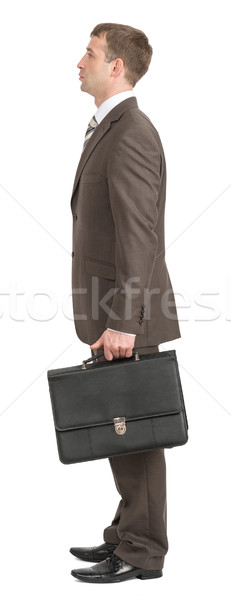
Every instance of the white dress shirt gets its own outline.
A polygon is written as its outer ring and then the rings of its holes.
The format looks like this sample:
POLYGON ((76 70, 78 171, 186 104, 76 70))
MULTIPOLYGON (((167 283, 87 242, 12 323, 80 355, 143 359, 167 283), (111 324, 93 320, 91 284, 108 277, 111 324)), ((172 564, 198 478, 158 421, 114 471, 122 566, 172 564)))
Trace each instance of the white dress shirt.
MULTIPOLYGON (((134 93, 133 88, 132 90, 128 90, 123 92, 118 93, 108 99, 101 104, 98 109, 94 116, 98 124, 102 121, 111 110, 121 102, 125 100, 130 97, 134 96, 134 93)), ((123 332, 109 328, 106 329, 113 331, 117 331, 119 333, 123 333, 127 335, 136 336, 136 334, 134 334, 123 332)))
POLYGON ((112 96, 102 103, 99 107, 97 111, 94 115, 96 119, 98 124, 102 121, 111 110, 121 102, 125 100, 130 97, 134 96, 134 90, 132 89, 133 90, 129 90, 122 92, 118 93, 112 96))

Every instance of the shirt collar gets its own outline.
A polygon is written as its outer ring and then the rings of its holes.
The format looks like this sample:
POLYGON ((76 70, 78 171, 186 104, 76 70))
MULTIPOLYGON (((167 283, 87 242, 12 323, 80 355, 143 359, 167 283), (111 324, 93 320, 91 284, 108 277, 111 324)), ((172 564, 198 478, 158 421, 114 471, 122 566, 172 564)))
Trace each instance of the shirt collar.
POLYGON ((118 93, 113 96, 109 98, 100 105, 97 111, 94 116, 97 121, 98 124, 102 121, 111 110, 121 102, 126 99, 135 95, 133 90, 128 90, 123 92, 118 93))

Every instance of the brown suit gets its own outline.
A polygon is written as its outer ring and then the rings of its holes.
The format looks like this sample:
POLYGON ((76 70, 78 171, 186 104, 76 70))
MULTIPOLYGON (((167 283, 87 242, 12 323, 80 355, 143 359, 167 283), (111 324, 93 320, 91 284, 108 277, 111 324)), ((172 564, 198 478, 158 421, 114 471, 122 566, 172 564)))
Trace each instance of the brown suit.
POLYGON ((107 327, 130 333, 136 333, 136 346, 147 346, 156 345, 180 337, 180 333, 173 291, 165 259, 164 232, 164 220, 166 185, 166 170, 164 153, 158 133, 148 118, 138 109, 136 97, 132 97, 123 101, 112 110, 97 127, 82 154, 78 167, 73 188, 71 203, 73 218, 73 268, 72 272, 73 306, 77 335, 82 341, 91 345, 98 339, 107 327))
MULTIPOLYGON (((166 169, 164 153, 158 133, 147 116, 138 109, 136 97, 130 97, 113 108, 98 126, 84 149, 78 166, 72 193, 71 206, 73 217, 73 258, 72 279, 74 316, 77 335, 82 341, 91 345, 99 338, 107 327, 128 333, 136 333, 135 346, 142 353, 159 350, 158 344, 181 337, 173 291, 165 259, 164 218, 166 186, 166 169)), ((168 546, 166 530, 166 490, 164 449, 112 458, 110 463, 121 500, 112 524, 104 530, 104 541, 118 544, 116 554, 134 566, 150 569, 161 569, 168 546)))

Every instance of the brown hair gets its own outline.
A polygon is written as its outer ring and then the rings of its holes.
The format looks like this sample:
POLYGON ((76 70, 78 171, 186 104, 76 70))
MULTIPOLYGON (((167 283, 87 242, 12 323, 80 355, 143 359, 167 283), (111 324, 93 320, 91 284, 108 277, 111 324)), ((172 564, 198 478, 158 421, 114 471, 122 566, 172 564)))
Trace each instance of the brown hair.
POLYGON ((117 58, 121 58, 123 60, 125 68, 125 76, 129 84, 134 87, 137 82, 147 71, 151 60, 153 51, 148 39, 144 32, 138 29, 125 25, 113 23, 101 23, 94 28, 90 35, 99 37, 103 34, 106 34, 106 39, 107 47, 105 53, 106 57, 105 59, 107 63, 117 58))

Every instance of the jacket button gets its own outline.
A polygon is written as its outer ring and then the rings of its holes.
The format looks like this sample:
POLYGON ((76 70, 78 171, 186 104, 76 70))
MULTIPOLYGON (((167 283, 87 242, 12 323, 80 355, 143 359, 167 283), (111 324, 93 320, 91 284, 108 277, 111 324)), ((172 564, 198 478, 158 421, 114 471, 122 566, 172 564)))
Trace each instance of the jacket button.
POLYGON ((74 258, 74 251, 72 251, 72 255, 71 253, 72 258, 74 258))
POLYGON ((77 220, 77 214, 75 213, 73 213, 73 219, 76 220, 77 220))

